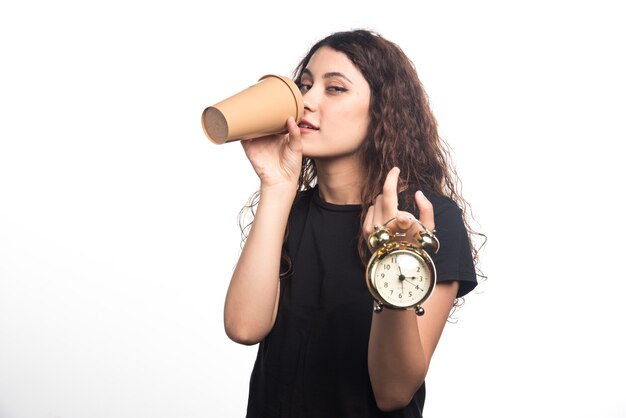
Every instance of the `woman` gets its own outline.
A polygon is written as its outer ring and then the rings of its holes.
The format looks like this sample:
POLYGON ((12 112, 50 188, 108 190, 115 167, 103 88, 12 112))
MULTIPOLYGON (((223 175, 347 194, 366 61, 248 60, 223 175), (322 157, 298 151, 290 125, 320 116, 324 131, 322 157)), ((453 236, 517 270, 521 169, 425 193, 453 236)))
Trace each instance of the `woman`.
POLYGON ((247 417, 422 417, 425 392, 424 382, 432 356, 454 304, 477 285, 472 248, 462 209, 464 202, 455 189, 456 179, 425 94, 413 66, 398 46, 370 31, 358 30, 334 33, 314 45, 295 70, 295 78, 304 97, 305 115, 298 125, 289 117, 287 134, 242 141, 242 146, 260 180, 260 187, 247 209, 256 209, 239 260, 232 277, 225 301, 225 331, 232 340, 249 345, 260 343, 250 383, 247 417), (438 286, 424 305, 426 314, 417 317, 413 310, 386 309, 373 314, 374 303, 365 283, 365 266, 370 255, 366 238, 380 225, 412 237, 424 228, 435 230, 442 249, 433 257, 438 271, 438 286))

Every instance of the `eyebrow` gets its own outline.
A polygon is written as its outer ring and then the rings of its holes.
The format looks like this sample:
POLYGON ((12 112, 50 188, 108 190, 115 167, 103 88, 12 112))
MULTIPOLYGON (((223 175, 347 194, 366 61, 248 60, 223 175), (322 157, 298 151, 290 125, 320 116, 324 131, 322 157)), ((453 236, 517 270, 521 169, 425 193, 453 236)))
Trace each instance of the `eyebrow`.
MULTIPOLYGON (((344 79, 350 83, 353 84, 351 80, 341 72, 327 72, 321 77, 324 79, 335 77, 343 78, 344 79)), ((313 77, 313 76, 312 72, 308 69, 306 68, 302 70, 302 75, 307 75, 313 77)))

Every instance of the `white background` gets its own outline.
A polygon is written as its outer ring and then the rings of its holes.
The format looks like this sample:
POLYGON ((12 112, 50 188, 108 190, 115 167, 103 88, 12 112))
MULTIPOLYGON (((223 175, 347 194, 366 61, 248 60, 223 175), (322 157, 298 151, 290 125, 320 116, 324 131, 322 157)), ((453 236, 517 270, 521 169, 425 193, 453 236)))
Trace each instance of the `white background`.
POLYGON ((625 109, 624 19, 616 1, 467 1, 410 2, 328 1, 307 2, 114 1, 5 1, 0 8, 0 418, 150 418, 244 417, 249 375, 257 348, 230 343, 222 329, 223 298, 240 246, 237 214, 258 183, 238 144, 214 145, 203 134, 199 119, 203 109, 251 84, 267 72, 287 75, 315 41, 333 31, 362 27, 376 30, 400 45, 416 65, 444 135, 453 148, 465 195, 473 205, 477 228, 490 237, 481 262, 488 278, 446 329, 429 373, 426 412, 428 417, 626 417, 623 313, 624 273, 623 153, 625 109))

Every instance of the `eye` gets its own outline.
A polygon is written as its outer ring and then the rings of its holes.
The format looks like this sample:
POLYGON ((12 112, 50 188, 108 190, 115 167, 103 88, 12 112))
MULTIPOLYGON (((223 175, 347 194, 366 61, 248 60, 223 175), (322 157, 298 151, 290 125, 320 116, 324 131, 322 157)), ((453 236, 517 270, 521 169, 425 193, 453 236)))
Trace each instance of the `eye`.
POLYGON ((326 88, 328 89, 327 90, 333 93, 341 93, 349 91, 347 90, 349 89, 339 86, 330 86, 326 88))
POLYGON ((298 82, 298 87, 301 93, 306 93, 312 86, 312 84, 304 83, 305 82, 300 82, 299 84, 298 82))

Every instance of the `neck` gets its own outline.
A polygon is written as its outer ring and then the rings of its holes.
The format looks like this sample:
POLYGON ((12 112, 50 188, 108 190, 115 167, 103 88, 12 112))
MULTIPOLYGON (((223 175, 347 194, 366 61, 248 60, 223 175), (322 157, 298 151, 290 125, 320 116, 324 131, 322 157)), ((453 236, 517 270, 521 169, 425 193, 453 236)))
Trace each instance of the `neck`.
POLYGON ((321 198, 326 202, 339 205, 354 204, 360 204, 362 187, 365 175, 360 163, 355 157, 351 159, 338 161, 336 160, 332 161, 316 159, 317 182, 321 198))

